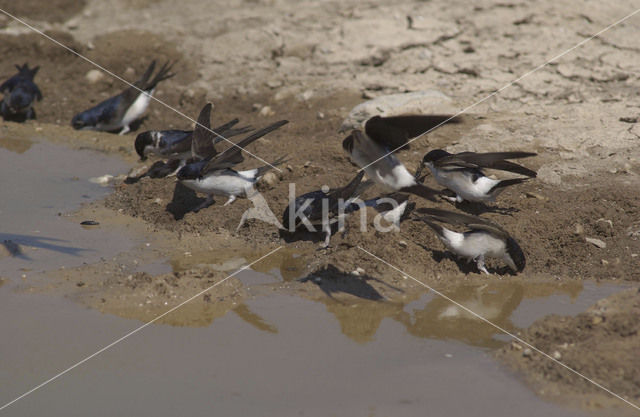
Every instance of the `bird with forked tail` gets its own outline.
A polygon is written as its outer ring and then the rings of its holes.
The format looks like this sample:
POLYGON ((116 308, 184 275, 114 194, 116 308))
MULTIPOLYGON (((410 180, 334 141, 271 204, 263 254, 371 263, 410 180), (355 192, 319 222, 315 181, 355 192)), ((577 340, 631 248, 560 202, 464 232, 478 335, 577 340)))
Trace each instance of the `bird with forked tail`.
POLYGON ((166 62, 152 78, 156 63, 154 59, 141 78, 118 95, 110 98, 89 109, 75 115, 71 123, 75 130, 119 131, 120 136, 130 131, 130 125, 144 114, 149 104, 154 91, 159 82, 172 78, 175 74, 170 72, 173 64, 166 62))

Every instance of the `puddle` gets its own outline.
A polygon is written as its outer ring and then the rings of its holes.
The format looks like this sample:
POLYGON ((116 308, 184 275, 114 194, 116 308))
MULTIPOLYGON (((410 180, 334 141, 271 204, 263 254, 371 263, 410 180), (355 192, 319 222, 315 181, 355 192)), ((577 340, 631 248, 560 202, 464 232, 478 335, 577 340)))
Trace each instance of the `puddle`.
MULTIPOLYGON (((491 339, 489 333, 475 332, 471 340, 455 327, 471 329, 471 319, 456 313, 433 297, 425 296, 399 307, 386 303, 323 303, 293 296, 275 294, 248 299, 205 328, 150 326, 9 408, 7 415, 173 415, 208 416, 214 414, 275 416, 308 415, 368 416, 373 415, 413 416, 422 414, 456 416, 512 416, 515 410, 525 410, 532 416, 575 416, 584 414, 545 402, 503 370, 484 350, 470 346, 491 339), (355 335, 371 333, 369 328, 376 329, 366 343, 355 335)), ((122 319, 83 308, 67 300, 41 295, 18 295, 0 291, 0 302, 7 318, 0 323, 4 341, 0 346, 2 361, 0 402, 8 401, 140 325, 138 321, 122 319)), ((496 318, 516 317, 523 300, 541 298, 547 292, 582 310, 581 294, 589 291, 576 286, 557 291, 531 286, 505 293, 499 284, 497 288, 473 286, 451 292, 496 318)), ((259 272, 245 271, 238 274, 243 282, 258 281, 259 272)))
MULTIPOLYGON (((269 253, 273 249, 267 248, 259 252, 254 249, 222 248, 211 248, 186 253, 174 256, 169 262, 173 272, 181 272, 196 267, 207 267, 217 271, 232 271, 269 253)), ((284 247, 251 268, 272 276, 275 280, 289 282, 307 275, 306 268, 308 264, 303 252, 297 249, 284 247)))
MULTIPOLYGON (((398 300, 387 300, 367 280, 352 276, 332 280, 326 276, 306 284, 295 282, 308 274, 305 254, 286 247, 263 261, 211 292, 210 299, 195 300, 163 319, 163 324, 150 326, 7 409, 6 415, 222 415, 261 415, 413 416, 425 414, 455 416, 510 416, 520 409, 533 416, 576 416, 585 414, 543 401, 499 365, 487 352, 505 343, 504 334, 430 292, 398 292, 398 300), (297 295, 275 291, 281 284, 291 284, 297 295)), ((87 228, 57 213, 69 213, 85 202, 103 196, 110 190, 89 182, 88 178, 126 171, 125 163, 96 152, 73 150, 36 141, 0 138, 0 175, 2 179, 0 274, 16 284, 23 274, 95 262, 132 249, 136 243, 114 230, 100 226, 87 228)), ((59 296, 13 292, 0 277, 0 299, 4 320, 0 321, 0 358, 0 406, 124 335, 176 303, 166 303, 158 312, 124 298, 137 292, 125 286, 122 304, 131 310, 120 314, 136 320, 104 314, 59 296), (139 307, 147 308, 145 316, 139 318, 139 307)), ((540 283, 504 279, 486 284, 468 283, 446 291, 447 295, 504 328, 513 332, 548 314, 577 314, 599 299, 621 290, 621 286, 578 282, 540 283)), ((202 248, 166 260, 152 260, 137 267, 152 275, 204 267, 227 273, 268 253, 248 249, 202 248)), ((193 294, 205 287, 194 280, 193 294)))
POLYGON ((111 256, 130 247, 131 243, 121 234, 98 227, 85 229, 80 224, 65 218, 65 213, 78 209, 81 203, 93 200, 105 195, 110 189, 90 183, 88 179, 93 176, 126 171, 126 165, 120 160, 97 152, 72 150, 66 147, 32 141, 28 138, 1 137, 0 142, 0 175, 3 195, 0 204, 0 275, 14 279, 32 272, 64 266, 73 266, 94 261, 106 256, 111 256))

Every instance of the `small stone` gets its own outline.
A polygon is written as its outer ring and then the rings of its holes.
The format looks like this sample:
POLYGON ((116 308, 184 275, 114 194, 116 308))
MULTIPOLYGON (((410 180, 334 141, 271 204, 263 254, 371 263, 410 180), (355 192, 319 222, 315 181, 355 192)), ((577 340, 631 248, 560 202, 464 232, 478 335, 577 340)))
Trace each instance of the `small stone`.
POLYGON ((609 265, 609 262, 607 260, 603 259, 601 259, 601 264, 604 266, 609 265))
POLYGON ((453 355, 449 353, 446 353, 444 356, 447 358, 453 358, 453 355))
POLYGON ((403 247, 404 248, 408 247, 407 246, 407 242, 403 240, 402 240, 398 242, 399 246, 403 247))
POLYGON ((325 114, 323 112, 319 111, 318 113, 317 111, 317 119, 322 120, 325 118, 325 114))
POLYGON ((86 284, 84 282, 80 281, 76 283, 76 286, 81 287, 82 287, 86 284))
POLYGON ((515 342, 512 342, 511 344, 511 348, 518 351, 522 350, 522 346, 519 344, 515 342))
POLYGON ((138 177, 139 176, 145 172, 146 172, 148 168, 147 165, 143 165, 143 166, 135 168, 132 168, 127 175, 127 177, 132 178, 138 177))
POLYGON ((290 165, 286 165, 286 169, 290 172, 293 172, 293 167, 290 165))
POLYGON ((304 167, 306 168, 310 166, 311 166, 311 161, 307 161, 304 163, 304 167))
POLYGON ((299 98, 303 101, 307 101, 311 99, 313 97, 314 93, 312 90, 307 90, 300 94, 299 98))
POLYGON ((252 106, 252 111, 258 111, 263 107, 262 104, 258 103, 254 103, 252 106))
POLYGON ((523 350, 522 355, 524 357, 531 357, 532 355, 532 350, 529 348, 527 348, 523 350))
POLYGON ((83 226, 96 226, 100 224, 99 222, 92 220, 86 220, 79 223, 83 226))
POLYGON ((601 323, 603 322, 603 318, 600 316, 594 316, 592 319, 592 324, 596 325, 601 323))
POLYGON ((606 243, 600 239, 588 237, 584 239, 586 240, 586 242, 590 243, 597 247, 602 249, 605 248, 606 248, 606 243))
POLYGON ((108 185, 112 180, 114 178, 113 175, 107 174, 104 175, 99 177, 94 177, 89 179, 90 182, 104 186, 108 185))
POLYGON ((540 194, 539 194, 532 192, 526 192, 525 194, 527 198, 532 198, 540 200, 546 200, 548 199, 540 194))
POLYGON ((260 109, 259 114, 261 116, 266 117, 275 115, 275 113, 271 108, 270 106, 265 106, 260 109))
POLYGON ((155 200, 154 198, 154 203, 160 205, 162 204, 162 199, 160 198, 156 198, 155 200))
POLYGON ((270 187, 272 187, 276 185, 277 184, 279 180, 277 175, 273 172, 268 172, 261 178, 260 182, 270 187))
POLYGON ((365 274, 365 270, 363 268, 359 267, 358 267, 353 271, 351 273, 352 275, 357 276, 363 276, 365 274))
POLYGON ((581 224, 577 223, 575 226, 574 234, 577 235, 582 235, 584 232, 584 228, 581 224))
POLYGON ((266 83, 266 84, 269 88, 274 89, 280 87, 284 84, 283 81, 279 80, 271 80, 266 83))
POLYGON ((87 81, 91 84, 94 84, 104 78, 104 75, 102 71, 95 69, 91 69, 86 73, 85 77, 87 81))
POLYGON ((557 350, 552 353, 552 357, 556 360, 560 360, 562 357, 561 353, 557 350))
POLYGON ((613 222, 610 220, 602 218, 601 218, 596 221, 596 222, 594 227, 597 233, 602 236, 609 237, 613 236, 613 222))
POLYGON ((620 116, 619 121, 626 123, 637 123, 638 119, 637 117, 621 117, 620 116))

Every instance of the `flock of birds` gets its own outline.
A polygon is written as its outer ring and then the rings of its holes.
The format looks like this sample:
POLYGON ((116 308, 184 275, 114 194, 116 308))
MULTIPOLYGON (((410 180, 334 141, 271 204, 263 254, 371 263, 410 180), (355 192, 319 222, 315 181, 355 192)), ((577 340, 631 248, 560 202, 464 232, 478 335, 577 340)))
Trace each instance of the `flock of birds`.
MULTIPOLYGON (((532 157, 535 153, 518 151, 483 153, 465 152, 454 154, 438 149, 426 153, 416 173, 412 175, 396 155, 406 148, 411 140, 445 123, 456 122, 456 118, 446 115, 405 115, 389 117, 374 116, 359 125, 350 126, 351 131, 342 143, 343 149, 360 169, 356 176, 342 188, 314 190, 292 200, 283 213, 282 222, 283 229, 293 232, 302 227, 317 226, 325 233, 324 247, 329 245, 333 226, 346 215, 366 207, 373 207, 382 212, 388 221, 397 222, 404 217, 410 194, 433 201, 439 196, 454 202, 492 203, 505 188, 536 177, 536 172, 513 162, 513 159, 532 157), (358 197, 373 184, 380 186, 389 194, 365 201, 358 197), (517 178, 497 179, 485 175, 484 169, 505 171, 521 175, 517 178), (424 185, 423 168, 428 169, 437 183, 446 189, 439 191, 424 185), (389 204, 390 198, 398 204, 389 204)), ((268 170, 285 162, 284 156, 256 169, 238 171, 233 168, 244 160, 243 152, 248 145, 289 122, 283 119, 257 131, 249 126, 237 127, 238 118, 211 129, 210 123, 212 104, 206 104, 200 112, 194 130, 153 130, 138 134, 133 145, 142 161, 153 155, 160 158, 144 174, 127 180, 132 183, 143 177, 161 178, 174 175, 185 186, 208 197, 194 211, 198 211, 214 203, 214 196, 227 196, 227 205, 239 197, 247 197, 247 193, 268 170), (220 152, 215 147, 220 141, 228 141, 232 145, 220 152), (247 134, 246 138, 234 143, 227 138, 247 134)), ((413 219, 424 223, 433 230, 447 249, 461 258, 475 262, 479 271, 489 274, 485 264, 486 258, 496 258, 503 261, 513 272, 522 272, 526 263, 524 253, 514 238, 498 224, 475 215, 436 208, 423 208, 413 219), (460 233, 444 225, 463 227, 465 231, 460 233)), ((120 93, 74 116, 71 123, 74 128, 126 133, 130 131, 130 125, 144 114, 158 83, 174 76, 169 63, 165 63, 154 76, 155 64, 154 60, 140 79, 120 93)), ((17 67, 18 73, 0 85, 4 97, 0 105, 0 114, 4 119, 21 122, 35 117, 33 103, 43 97, 33 80, 40 67, 30 68, 25 64, 17 67)))

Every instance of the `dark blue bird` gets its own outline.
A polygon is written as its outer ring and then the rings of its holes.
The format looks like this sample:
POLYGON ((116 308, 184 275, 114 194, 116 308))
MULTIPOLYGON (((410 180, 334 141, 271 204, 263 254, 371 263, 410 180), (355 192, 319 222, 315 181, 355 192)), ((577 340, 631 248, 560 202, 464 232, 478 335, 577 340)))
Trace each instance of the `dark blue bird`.
POLYGON ((232 168, 244 160, 242 152, 247 145, 288 123, 288 120, 281 120, 253 133, 231 147, 219 153, 215 148, 214 143, 215 135, 209 131, 210 121, 211 103, 204 106, 198 118, 198 123, 194 130, 192 142, 192 156, 185 166, 179 169, 176 175, 183 185, 193 190, 207 195, 207 199, 193 211, 197 211, 214 203, 214 195, 228 196, 228 200, 225 205, 231 204, 238 197, 247 197, 249 192, 260 177, 270 169, 285 162, 284 158, 279 158, 272 163, 255 169, 243 171, 236 171, 232 168))
MULTIPOLYGON (((153 154, 162 157, 166 157, 186 159, 191 158, 192 138, 193 131, 177 130, 150 130, 141 133, 137 136, 134 144, 135 149, 141 160, 146 160, 149 155, 153 154)), ((233 128, 240 120, 236 118, 222 125, 211 129, 218 135, 213 138, 213 143, 215 144, 223 140, 222 138, 228 138, 251 131, 252 127, 248 126, 237 128, 233 128)))
POLYGON ((287 205, 282 218, 283 227, 290 232, 295 232, 297 228, 303 225, 311 232, 316 231, 315 226, 319 226, 326 236, 322 247, 328 247, 331 235, 331 226, 338 221, 340 215, 358 210, 360 206, 351 203, 367 188, 372 185, 372 181, 361 182, 365 172, 361 170, 347 185, 335 189, 317 190, 306 193, 296 198, 287 205))
POLYGON ((35 119, 36 115, 32 106, 35 99, 42 100, 42 94, 38 87, 33 80, 40 67, 29 68, 27 62, 22 66, 15 65, 19 72, 0 85, 0 91, 5 95, 0 105, 0 113, 5 120, 20 122, 30 119, 35 119))
POLYGON ((86 129, 104 131, 118 131, 121 135, 130 131, 130 124, 140 118, 147 109, 153 93, 158 83, 176 75, 170 72, 172 65, 168 62, 164 64, 155 76, 151 79, 156 63, 154 59, 139 80, 119 94, 104 101, 93 107, 74 116, 71 123, 74 129, 86 129))

